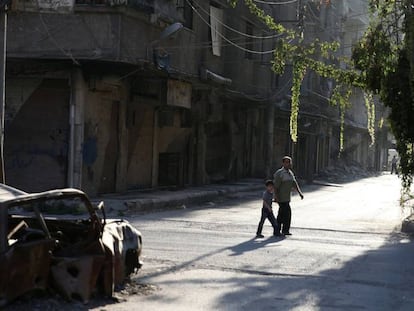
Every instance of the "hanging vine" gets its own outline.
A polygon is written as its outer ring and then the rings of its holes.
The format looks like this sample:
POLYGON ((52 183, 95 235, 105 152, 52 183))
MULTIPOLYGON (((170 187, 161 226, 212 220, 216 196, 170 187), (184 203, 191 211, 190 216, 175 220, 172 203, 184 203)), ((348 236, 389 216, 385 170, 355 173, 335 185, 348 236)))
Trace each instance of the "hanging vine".
POLYGON ((414 134, 414 91, 413 78, 414 70, 413 57, 414 19, 412 5, 412 1, 406 0, 373 0, 369 3, 374 12, 369 29, 354 48, 352 57, 356 68, 360 70, 365 82, 365 89, 374 95, 378 95, 380 99, 390 110, 388 120, 396 141, 396 148, 400 157, 399 166, 399 173, 402 179, 403 190, 408 191, 412 183, 412 177, 414 173, 414 156, 413 152, 414 134))
MULTIPOLYGON (((293 73, 290 124, 290 131, 292 142, 297 142, 298 124, 297 120, 300 107, 300 90, 305 74, 308 69, 313 71, 325 78, 333 79, 341 85, 348 85, 356 87, 363 87, 363 81, 357 71, 353 69, 344 69, 333 64, 345 61, 343 59, 339 59, 334 56, 340 45, 338 42, 328 42, 317 39, 309 43, 305 43, 301 32, 286 28, 275 20, 262 9, 257 6, 254 0, 244 0, 245 5, 249 8, 250 12, 255 15, 271 29, 281 34, 281 38, 278 41, 272 63, 272 69, 278 74, 283 74, 286 64, 290 63, 293 67, 293 73)), ((334 92, 333 96, 337 97, 330 103, 343 105, 340 108, 344 108, 349 105, 343 103, 348 101, 349 97, 342 97, 348 93, 334 92)), ((341 148, 343 148, 343 123, 342 121, 341 132, 341 148)), ((232 0, 233 5, 237 4, 237 0, 232 0)), ((343 120, 344 115, 340 116, 343 120)))
POLYGON ((291 138, 293 142, 297 142, 298 117, 299 111, 299 104, 300 90, 303 79, 306 73, 307 67, 305 63, 300 60, 298 60, 293 63, 293 84, 291 90, 292 94, 291 107, 290 124, 290 128, 291 138))
MULTIPOLYGON (((344 132, 345 110, 349 104, 349 98, 352 88, 359 87, 366 91, 365 102, 367 113, 367 126, 372 145, 375 141, 375 102, 374 97, 378 96, 385 105, 390 108, 390 114, 388 120, 397 142, 396 147, 400 156, 400 170, 404 189, 410 189, 414 172, 414 67, 414 12, 412 0, 369 0, 370 13, 370 24, 364 35, 353 48, 352 59, 346 61, 346 68, 338 66, 344 63, 344 58, 334 56, 339 46, 338 42, 322 42, 317 39, 309 43, 304 42, 301 30, 295 31, 286 28, 278 23, 252 0, 243 0, 251 13, 255 15, 272 30, 281 35, 276 47, 272 67, 277 74, 282 74, 287 64, 293 64, 293 77, 290 128, 292 140, 297 141, 297 121, 300 104, 300 88, 306 71, 311 70, 323 77, 334 80, 337 84, 332 94, 330 101, 333 105, 339 106, 341 123, 340 146, 341 151, 344 145, 344 132)), ((308 4, 329 5, 331 1, 309 1, 308 4)), ((229 0, 234 6, 239 0, 229 0)), ((382 127, 383 120, 380 120, 378 126, 382 127)))
POLYGON ((339 149, 341 153, 344 149, 344 134, 345 116, 345 112, 348 108, 350 104, 349 99, 352 93, 352 88, 348 85, 338 84, 334 89, 330 101, 331 105, 338 106, 340 111, 340 144, 339 149))
POLYGON ((372 93, 366 93, 365 91, 364 95, 364 99, 367 112, 368 121, 367 124, 368 132, 370 136, 371 140, 371 146, 374 145, 375 141, 375 104, 372 93))

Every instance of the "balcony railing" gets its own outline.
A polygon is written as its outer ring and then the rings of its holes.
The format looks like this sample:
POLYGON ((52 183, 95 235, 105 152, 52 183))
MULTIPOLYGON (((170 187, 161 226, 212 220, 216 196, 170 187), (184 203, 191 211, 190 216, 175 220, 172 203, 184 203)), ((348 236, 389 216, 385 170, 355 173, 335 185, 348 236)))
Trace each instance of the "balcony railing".
POLYGON ((75 4, 79 6, 109 6, 113 7, 120 6, 125 6, 149 13, 154 13, 154 0, 75 0, 75 4))
POLYGON ((120 6, 129 7, 138 10, 143 11, 150 14, 154 12, 154 4, 155 0, 75 0, 74 2, 71 0, 13 0, 12 6, 12 10, 21 11, 39 11, 52 12, 69 13, 73 12, 73 8, 82 6, 85 7, 89 6, 92 7, 122 7, 120 6))
POLYGON ((107 0, 76 0, 75 3, 77 5, 84 5, 99 6, 108 5, 107 0))

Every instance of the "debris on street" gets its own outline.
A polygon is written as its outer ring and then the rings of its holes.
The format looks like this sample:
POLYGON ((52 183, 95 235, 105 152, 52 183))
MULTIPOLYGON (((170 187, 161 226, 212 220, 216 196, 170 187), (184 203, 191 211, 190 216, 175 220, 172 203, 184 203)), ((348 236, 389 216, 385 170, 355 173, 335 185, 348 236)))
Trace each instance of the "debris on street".
POLYGON ((369 171, 365 169, 358 163, 354 161, 346 161, 339 158, 334 164, 321 171, 316 178, 316 180, 325 180, 329 182, 343 183, 358 180, 356 179, 366 178, 371 176, 375 173, 369 171))

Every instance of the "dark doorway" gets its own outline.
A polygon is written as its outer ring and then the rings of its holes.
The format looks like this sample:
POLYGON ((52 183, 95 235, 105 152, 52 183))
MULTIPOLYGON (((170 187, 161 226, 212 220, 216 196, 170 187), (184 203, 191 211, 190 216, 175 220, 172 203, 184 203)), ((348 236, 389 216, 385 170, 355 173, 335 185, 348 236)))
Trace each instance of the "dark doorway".
POLYGON ((5 169, 6 183, 29 192, 43 191, 54 188, 61 188, 66 186, 68 145, 69 141, 69 105, 70 91, 67 79, 44 79, 17 111, 10 112, 14 107, 6 107, 5 146, 5 169))
POLYGON ((180 182, 180 174, 179 176, 180 168, 180 153, 159 153, 159 167, 158 182, 159 186, 178 186, 180 182))

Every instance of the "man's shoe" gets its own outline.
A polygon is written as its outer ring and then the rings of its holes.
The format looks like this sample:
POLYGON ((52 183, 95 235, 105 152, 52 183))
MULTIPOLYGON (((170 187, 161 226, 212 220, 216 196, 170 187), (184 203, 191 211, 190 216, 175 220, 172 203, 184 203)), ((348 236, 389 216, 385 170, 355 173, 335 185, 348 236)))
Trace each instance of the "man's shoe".
POLYGON ((287 235, 293 235, 289 232, 284 233, 282 234, 286 236, 287 235))
POLYGON ((276 237, 279 237, 284 236, 280 233, 274 233, 275 238, 276 237))
POLYGON ((256 234, 256 238, 264 238, 264 235, 260 234, 256 234))

